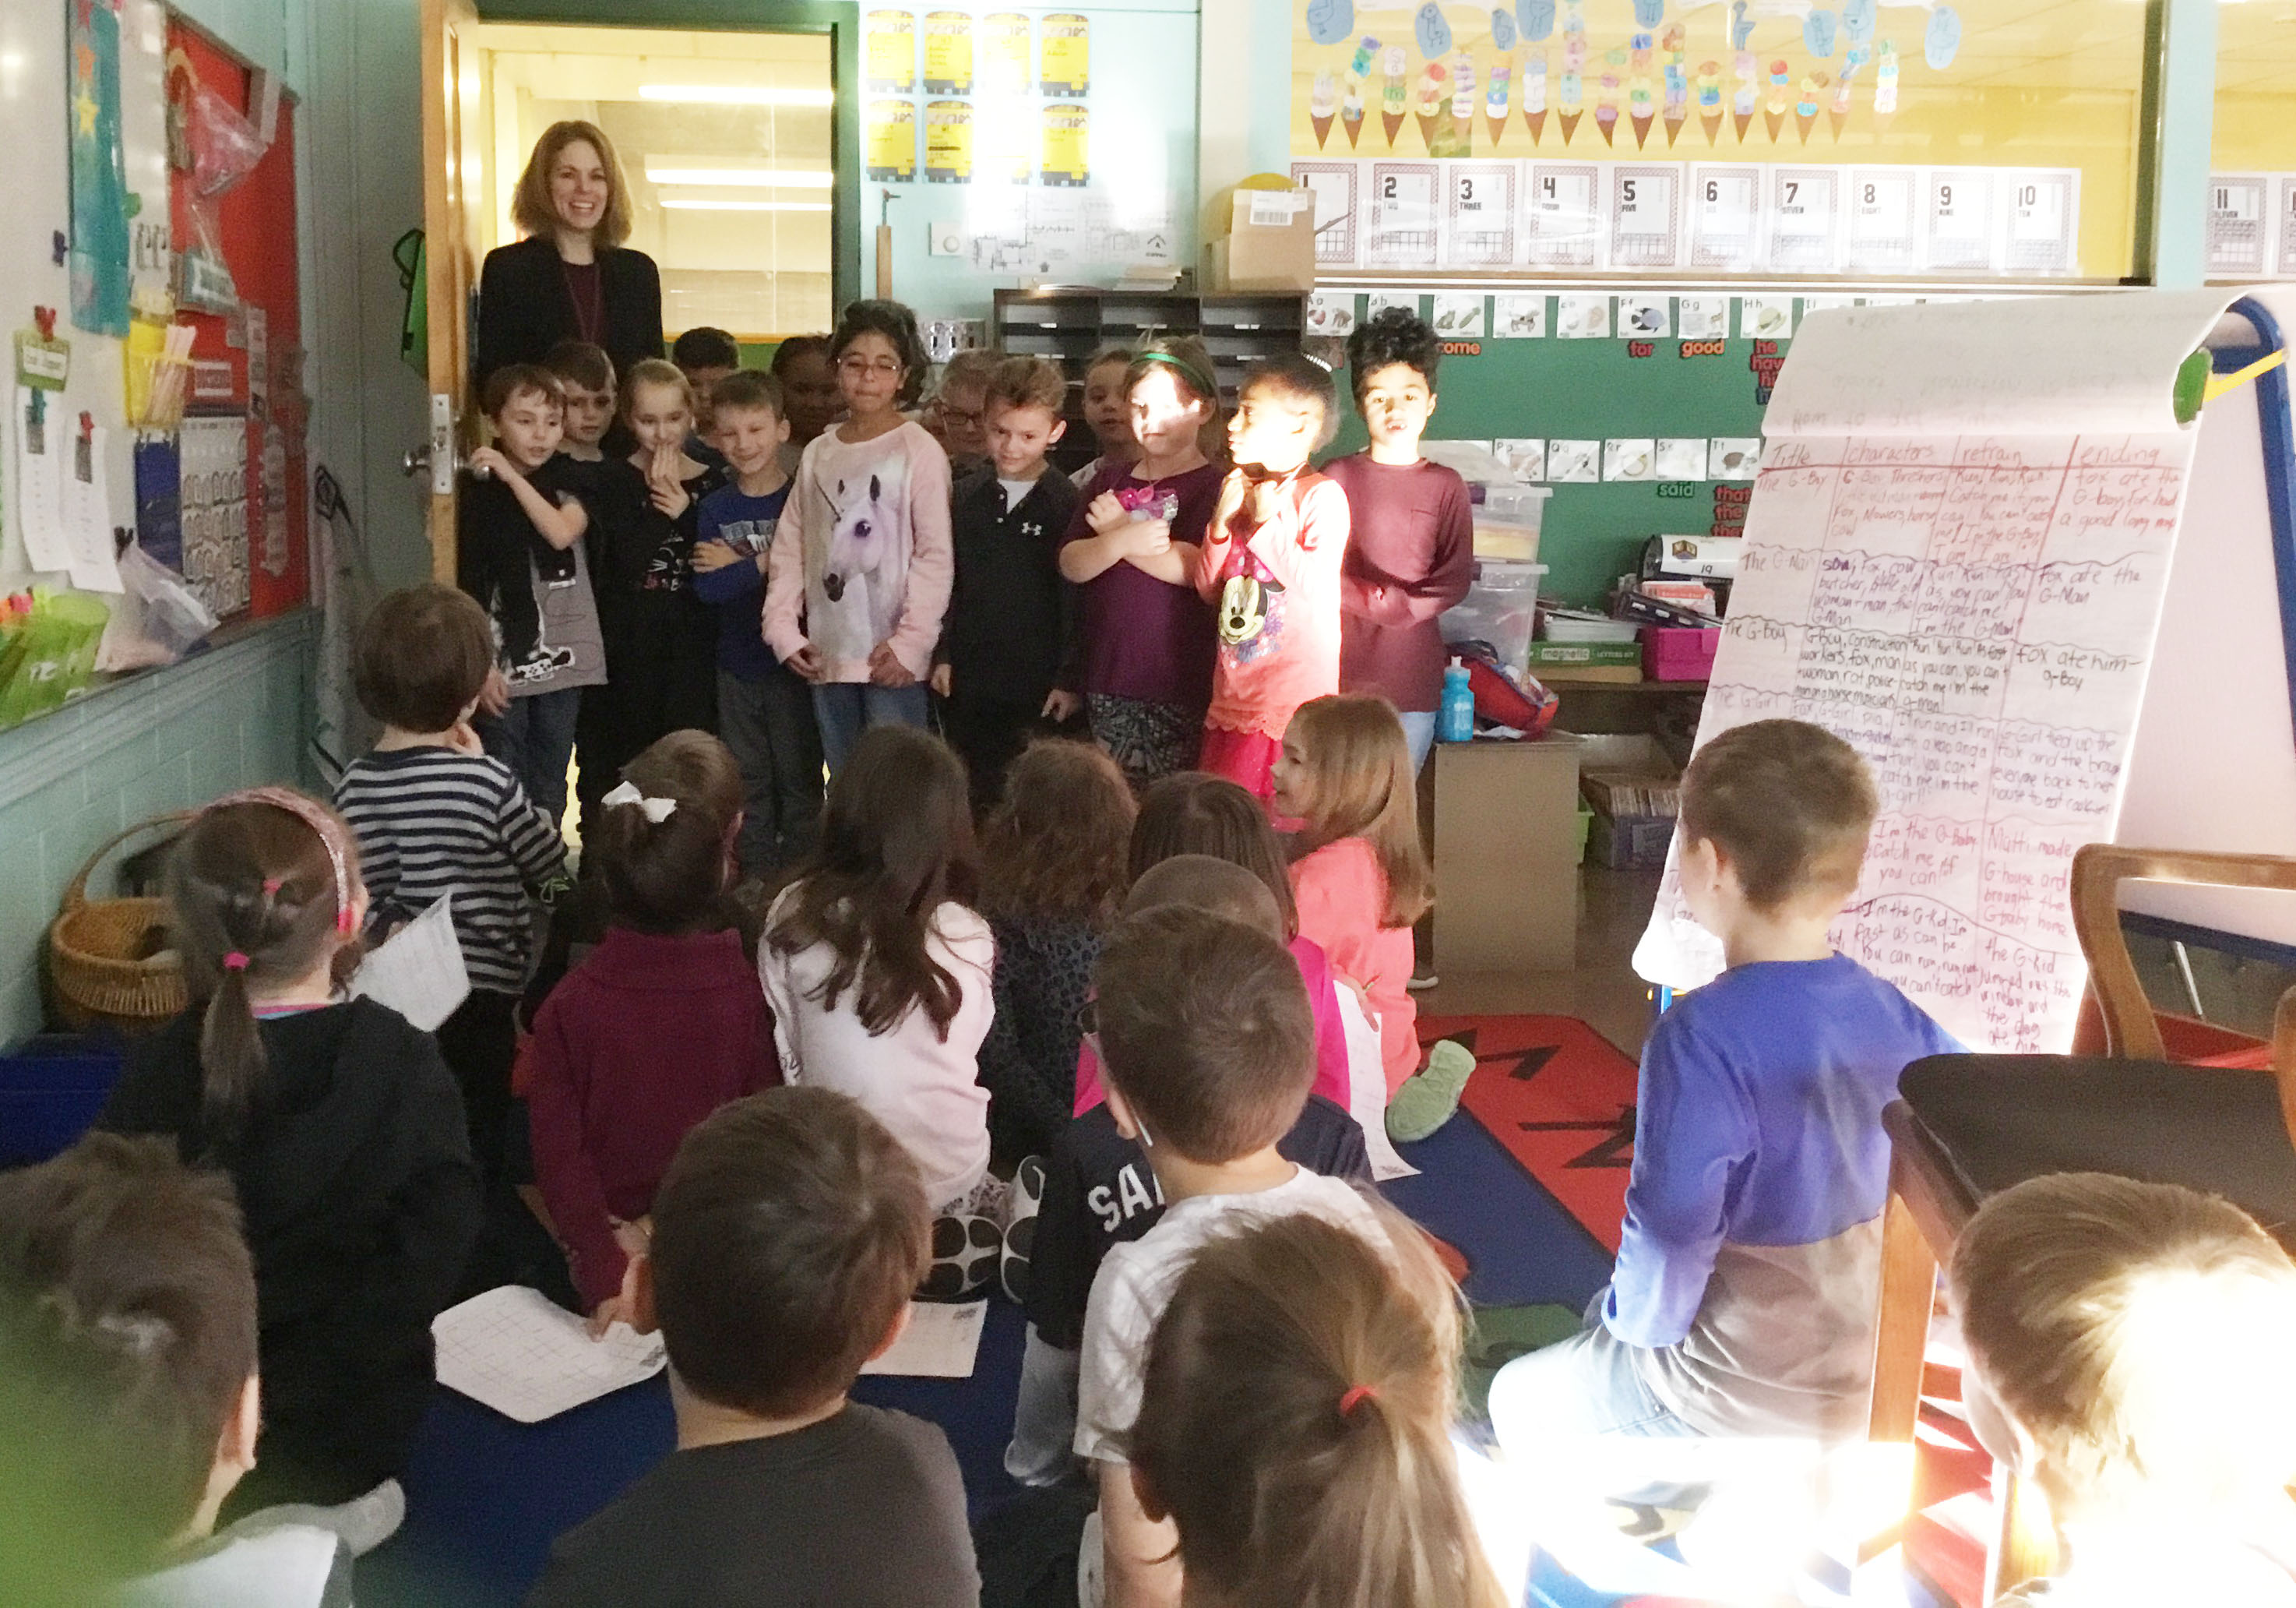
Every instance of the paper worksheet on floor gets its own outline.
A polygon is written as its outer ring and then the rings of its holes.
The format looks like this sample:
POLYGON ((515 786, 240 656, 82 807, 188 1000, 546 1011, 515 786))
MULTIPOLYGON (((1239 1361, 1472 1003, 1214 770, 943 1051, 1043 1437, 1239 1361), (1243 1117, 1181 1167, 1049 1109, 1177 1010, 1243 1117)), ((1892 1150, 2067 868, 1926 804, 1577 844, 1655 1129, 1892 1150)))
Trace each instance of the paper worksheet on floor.
MULTIPOLYGON (((1315 190, 1318 271, 1423 269, 1700 270, 1728 273, 1986 274, 2043 276, 2077 275, 2080 190, 2078 170, 1848 164, 1636 161, 1552 159, 1446 160, 1325 158, 1294 161, 1293 180, 1315 190)), ((2296 176, 2262 175, 2217 187, 2230 197, 2211 260, 2238 263, 2226 272, 2296 271, 2296 176)))
MULTIPOLYGON (((2210 333, 2230 295, 2206 291, 1820 310, 1804 321, 1766 414, 1763 457, 1745 527, 1745 547, 1698 738, 1773 716, 1815 721, 1851 742, 1872 767, 1882 804, 1857 892, 1832 935, 1838 948, 1893 982, 1972 1048, 2008 1053, 2066 1049, 2087 977, 2067 901, 2071 856, 2082 843, 2112 840, 2182 514, 2196 432, 2178 427, 2169 400, 2177 365, 2210 333)), ((1672 860, 1635 963, 1644 978, 1677 988, 1698 986, 1721 969, 1718 945, 1686 915, 1672 860)))

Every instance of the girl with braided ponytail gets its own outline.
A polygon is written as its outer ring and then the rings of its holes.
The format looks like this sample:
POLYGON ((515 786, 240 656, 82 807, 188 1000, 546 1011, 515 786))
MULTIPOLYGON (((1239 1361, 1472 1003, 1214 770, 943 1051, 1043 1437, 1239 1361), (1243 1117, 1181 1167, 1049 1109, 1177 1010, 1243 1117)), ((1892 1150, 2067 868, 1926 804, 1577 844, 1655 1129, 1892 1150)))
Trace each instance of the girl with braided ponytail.
POLYGON ((1205 1243, 1188 1265, 1154 1331, 1128 1450, 1136 1489, 1149 1516, 1175 1522, 1188 1608, 1284 1604, 1302 1608, 1501 1608, 1511 1600, 1487 1557, 1460 1484, 1459 1456, 1450 1440, 1459 1335, 1457 1294, 1415 1227, 1382 1209, 1385 1243, 1308 1212, 1281 1215, 1205 1243))
POLYGON ((430 1320, 453 1300, 480 1225, 480 1194, 457 1088, 432 1039, 386 1005, 342 995, 368 904, 350 829, 331 808, 290 789, 267 787, 229 795, 201 811, 175 845, 167 882, 174 936, 193 995, 191 1008, 152 1036, 135 1041, 99 1127, 172 1137, 184 1161, 231 1175, 256 1267, 264 1421, 254 1472, 233 1492, 225 1517, 286 1500, 338 1507, 337 1526, 357 1551, 388 1536, 404 1511, 396 1480, 431 1388, 430 1320))

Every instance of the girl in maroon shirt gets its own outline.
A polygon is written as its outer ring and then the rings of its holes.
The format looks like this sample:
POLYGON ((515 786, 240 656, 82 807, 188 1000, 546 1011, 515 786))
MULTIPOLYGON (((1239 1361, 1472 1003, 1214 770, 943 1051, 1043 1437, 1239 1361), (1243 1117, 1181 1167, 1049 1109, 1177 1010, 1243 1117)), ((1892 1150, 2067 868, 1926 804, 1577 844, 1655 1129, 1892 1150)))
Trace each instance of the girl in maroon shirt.
POLYGON ((561 981, 537 1013, 526 1052, 527 1089, 537 1179, 594 1332, 629 1314, 626 1274, 630 1256, 644 1247, 654 1193, 685 1133, 724 1103, 783 1081, 762 989, 738 931, 723 927, 723 895, 733 878, 742 793, 738 767, 724 743, 704 734, 685 730, 661 739, 625 768, 623 783, 606 794, 585 852, 599 866, 614 918, 603 940, 561 981))
POLYGON ((1201 340, 1179 337, 1148 342, 1127 371, 1127 393, 1141 456, 1134 464, 1106 463, 1087 486, 1060 554, 1061 573, 1080 589, 1078 657, 1062 684, 1083 693, 1092 734, 1114 756, 1136 787, 1195 764, 1210 697, 1216 643, 1213 613, 1193 584, 1197 557, 1226 470, 1207 458, 1199 442, 1205 426, 1218 415, 1218 387, 1210 358, 1201 340))

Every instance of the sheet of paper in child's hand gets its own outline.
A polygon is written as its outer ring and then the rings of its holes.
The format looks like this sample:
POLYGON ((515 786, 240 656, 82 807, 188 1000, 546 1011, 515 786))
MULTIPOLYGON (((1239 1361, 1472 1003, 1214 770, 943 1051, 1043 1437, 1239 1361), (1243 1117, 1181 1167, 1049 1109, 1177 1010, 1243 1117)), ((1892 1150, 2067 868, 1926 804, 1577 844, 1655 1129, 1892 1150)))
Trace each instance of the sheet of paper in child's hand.
POLYGON ((467 969, 452 922, 451 894, 444 895, 368 955, 349 982, 351 995, 372 998, 396 1010, 418 1030, 434 1033, 471 993, 467 969))
POLYGON ((623 1324, 613 1325, 603 1338, 592 1339, 584 1320, 525 1286, 504 1285, 478 1295, 439 1315, 431 1324, 436 1349, 435 1377, 442 1383, 520 1423, 535 1423, 652 1376, 665 1366, 666 1350, 660 1334, 641 1336, 623 1324))
POLYGON ((942 1378, 969 1378, 973 1374, 988 1305, 985 1300, 957 1305, 927 1302, 911 1302, 909 1321, 898 1341, 882 1355, 864 1365, 861 1374, 942 1378))

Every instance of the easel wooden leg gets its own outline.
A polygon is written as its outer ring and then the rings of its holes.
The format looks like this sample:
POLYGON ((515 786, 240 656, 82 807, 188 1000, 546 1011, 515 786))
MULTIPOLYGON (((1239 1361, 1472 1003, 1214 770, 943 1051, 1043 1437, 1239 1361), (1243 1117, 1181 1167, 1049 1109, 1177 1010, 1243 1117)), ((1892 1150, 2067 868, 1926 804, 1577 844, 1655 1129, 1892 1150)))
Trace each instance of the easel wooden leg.
POLYGON ((1984 1599, 1989 1603, 2009 1589, 2051 1573, 2056 1561, 2056 1539, 2046 1496, 2030 1481, 2018 1478, 2008 1466, 1997 1462, 1992 1474, 1998 1524, 1988 1547, 1984 1599))
MULTIPOLYGON (((1896 1186, 1898 1163, 1893 1161, 1891 1189, 1885 1210, 1868 1437, 1869 1442, 1912 1447, 1922 1391, 1924 1355, 1934 1295, 1936 1258, 1912 1212, 1896 1186)), ((1862 1564, 1901 1541, 1912 1504, 1914 1459, 1909 1454, 1902 1462, 1904 1487, 1889 1507, 1897 1521, 1863 1539, 1857 1552, 1862 1564)))
POLYGON ((1873 1441, 1911 1442, 1918 1413, 1925 1350, 1933 1300, 1938 1261, 1902 1194, 1896 1189, 1893 1163, 1893 1185, 1885 1210, 1868 1440, 1873 1441))

